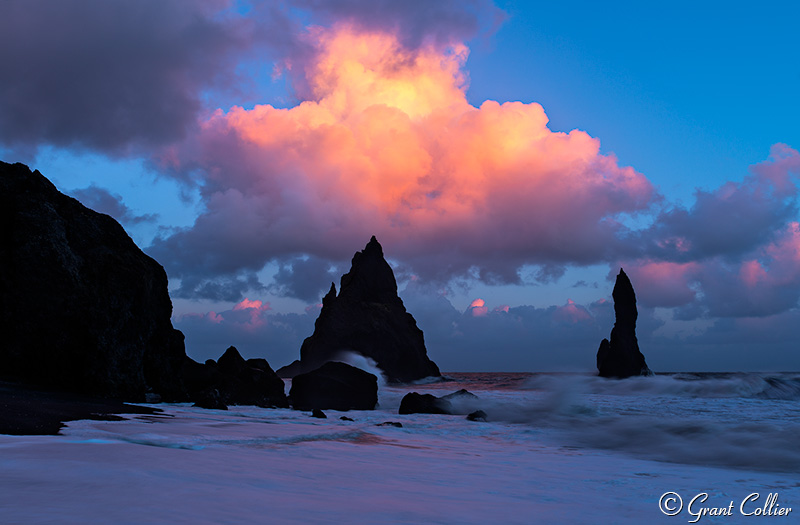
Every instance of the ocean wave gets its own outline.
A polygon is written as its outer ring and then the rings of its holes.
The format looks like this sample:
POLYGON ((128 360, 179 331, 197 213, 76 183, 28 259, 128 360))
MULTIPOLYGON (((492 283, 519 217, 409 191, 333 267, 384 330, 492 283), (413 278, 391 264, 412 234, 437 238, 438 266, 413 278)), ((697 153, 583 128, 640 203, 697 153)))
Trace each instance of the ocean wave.
POLYGON ((783 400, 800 400, 800 374, 794 373, 674 373, 643 377, 633 377, 622 380, 602 378, 594 375, 569 375, 533 374, 521 387, 525 389, 549 391, 562 388, 564 384, 581 391, 596 394, 629 396, 654 395, 666 395, 702 398, 731 398, 735 397, 783 400))

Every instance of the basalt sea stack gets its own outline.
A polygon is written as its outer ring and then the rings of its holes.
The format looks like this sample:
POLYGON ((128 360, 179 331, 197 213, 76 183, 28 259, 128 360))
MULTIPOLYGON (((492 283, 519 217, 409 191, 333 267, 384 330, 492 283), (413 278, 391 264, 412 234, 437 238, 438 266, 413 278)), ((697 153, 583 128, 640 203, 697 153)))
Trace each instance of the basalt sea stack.
POLYGON ((635 332, 636 323, 638 315, 634 290, 628 277, 621 268, 612 293, 615 313, 615 323, 611 333, 610 340, 603 339, 597 353, 597 366, 600 376, 605 377, 624 378, 633 376, 652 375, 639 348, 635 332))
POLYGON ((290 377, 313 370, 326 362, 336 360, 343 352, 355 352, 374 360, 390 382, 407 382, 431 376, 441 376, 438 367, 428 358, 422 331, 417 327, 415 319, 407 311, 397 293, 397 284, 391 268, 384 258, 382 247, 373 235, 363 251, 354 254, 350 271, 342 277, 338 297, 334 284, 323 300, 323 306, 315 325, 314 333, 304 341, 300 353, 300 360, 277 371, 283 377, 290 377))
POLYGON ((185 397, 179 371, 185 357, 183 334, 173 328, 170 318, 172 310, 165 271, 157 262, 143 253, 114 219, 86 208, 76 200, 62 194, 39 171, 31 172, 26 165, 0 163, 0 378, 88 394, 143 401, 147 392, 159 393, 164 401, 181 400, 185 397))

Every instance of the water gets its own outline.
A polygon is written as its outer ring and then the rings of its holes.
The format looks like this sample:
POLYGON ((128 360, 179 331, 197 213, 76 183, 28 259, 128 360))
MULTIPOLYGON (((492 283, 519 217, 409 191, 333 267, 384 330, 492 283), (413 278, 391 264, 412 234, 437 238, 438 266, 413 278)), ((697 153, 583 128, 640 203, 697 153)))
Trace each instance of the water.
POLYGON ((629 379, 622 381, 605 379, 592 375, 564 374, 451 374, 453 382, 428 387, 429 391, 463 388, 482 393, 480 406, 493 420, 517 423, 543 432, 544 439, 574 446, 622 451, 631 456, 680 463, 721 466, 780 472, 800 472, 800 377, 799 373, 681 373, 629 379))
POLYGON ((685 508, 676 516, 667 516, 658 509, 661 495, 674 491, 688 503, 693 495, 708 493, 708 506, 735 506, 733 516, 703 516, 700 523, 750 523, 753 517, 742 516, 737 507, 752 493, 760 494, 758 504, 775 492, 780 508, 798 506, 798 513, 772 518, 771 523, 791 523, 800 513, 800 374, 671 374, 617 381, 579 374, 446 374, 448 381, 400 387, 381 386, 377 411, 328 412, 323 421, 293 410, 233 407, 228 411, 210 411, 183 405, 159 405, 164 415, 135 417, 121 422, 79 421, 70 423, 61 436, 0 436, 0 523, 241 523, 270 522, 527 523, 536 522, 595 523, 685 523, 695 518, 685 508), (470 422, 462 415, 397 415, 400 400, 409 390, 443 395, 463 388, 475 393, 480 399, 455 407, 463 413, 479 408, 488 413, 488 422, 470 422), (377 425, 389 421, 400 422, 402 427, 377 425))

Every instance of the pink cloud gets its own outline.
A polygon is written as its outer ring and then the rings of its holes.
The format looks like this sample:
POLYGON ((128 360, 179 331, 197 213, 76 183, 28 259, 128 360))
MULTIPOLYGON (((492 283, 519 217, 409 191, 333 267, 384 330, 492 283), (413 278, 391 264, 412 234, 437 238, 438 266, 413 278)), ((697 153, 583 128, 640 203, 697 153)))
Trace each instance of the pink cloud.
POLYGON ((270 309, 269 304, 264 305, 262 301, 258 300, 249 300, 248 298, 244 298, 241 302, 237 303, 233 308, 234 311, 249 309, 255 309, 261 311, 270 309))
POLYGON ((524 264, 569 264, 603 259, 625 229, 614 217, 644 210, 652 203, 656 191, 645 177, 628 167, 620 167, 614 156, 601 154, 599 141, 578 129, 567 133, 550 131, 544 108, 535 103, 485 101, 479 108, 466 102, 466 78, 462 69, 469 50, 462 44, 424 44, 409 50, 390 32, 364 32, 346 24, 330 29, 315 28, 306 36, 316 53, 302 65, 311 98, 286 110, 266 105, 218 111, 201 126, 201 132, 176 152, 181 166, 202 174, 206 211, 192 228, 155 243, 153 249, 175 272, 211 274, 259 269, 269 260, 306 254, 330 260, 346 259, 374 233, 389 250, 389 256, 406 263, 420 278, 444 280, 476 270, 486 282, 519 282, 517 271, 524 264), (225 257, 206 256, 209 245, 225 257))
POLYGON ((488 315, 489 310, 487 306, 485 306, 485 301, 479 298, 472 301, 467 310, 468 313, 473 317, 480 317, 488 315))
POLYGON ((629 265, 624 265, 624 269, 628 273, 635 290, 638 302, 644 305, 654 307, 673 307, 685 305, 694 301, 697 292, 691 287, 700 269, 699 263, 679 263, 647 260, 643 260, 629 265))
POLYGON ((569 298, 566 305, 556 307, 552 317, 556 322, 561 323, 573 324, 580 323, 590 322, 594 320, 594 318, 585 307, 576 303, 569 298))
POLYGON ((711 316, 734 317, 758 317, 772 315, 796 307, 800 298, 800 223, 793 221, 774 234, 774 240, 748 253, 738 261, 719 256, 694 262, 680 263, 644 259, 623 264, 636 290, 638 301, 647 306, 676 307, 694 304, 703 308, 695 313, 704 312, 711 316))

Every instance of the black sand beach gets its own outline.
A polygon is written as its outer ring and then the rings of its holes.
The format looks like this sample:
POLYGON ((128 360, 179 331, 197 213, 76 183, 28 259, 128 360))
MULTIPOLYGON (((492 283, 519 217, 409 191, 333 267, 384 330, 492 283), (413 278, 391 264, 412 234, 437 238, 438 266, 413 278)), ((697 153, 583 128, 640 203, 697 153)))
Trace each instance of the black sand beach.
POLYGON ((62 392, 49 391, 7 382, 0 382, 0 434, 23 435, 57 435, 66 422, 81 419, 108 420, 121 420, 120 414, 155 414, 161 410, 127 404, 117 400, 97 398, 62 392))

